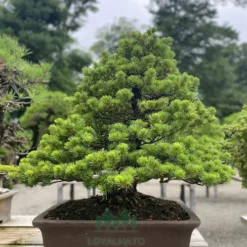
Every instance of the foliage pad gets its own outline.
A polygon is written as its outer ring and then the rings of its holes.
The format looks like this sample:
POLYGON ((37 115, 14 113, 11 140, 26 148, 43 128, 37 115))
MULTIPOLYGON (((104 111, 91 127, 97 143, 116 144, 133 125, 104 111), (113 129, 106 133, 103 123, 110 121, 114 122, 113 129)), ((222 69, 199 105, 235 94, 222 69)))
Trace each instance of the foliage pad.
POLYGON ((23 183, 31 186, 41 182, 45 185, 50 183, 53 179, 74 180, 83 181, 87 187, 98 187, 103 193, 112 192, 120 189, 135 190, 137 184, 152 179, 159 179, 163 181, 174 179, 180 179, 192 183, 211 185, 225 182, 230 179, 232 171, 225 163, 229 155, 221 151, 221 145, 215 140, 197 134, 194 130, 215 120, 215 110, 211 108, 207 109, 198 98, 198 79, 188 75, 179 73, 170 46, 171 40, 167 38, 159 39, 155 33, 152 29, 143 34, 135 33, 132 38, 121 40, 116 54, 103 53, 100 61, 91 68, 84 69, 85 78, 72 100, 74 112, 67 120, 57 119, 50 129, 50 135, 44 135, 37 151, 31 152, 26 159, 23 159, 19 168, 19 177, 23 183))
MULTIPOLYGON (((31 98, 36 91, 36 85, 44 83, 49 79, 49 75, 50 65, 45 63, 33 64, 23 59, 23 58, 28 52, 24 47, 20 46, 17 41, 4 35, 0 35, 0 162, 6 162, 6 156, 20 154, 28 148, 27 135, 21 128, 17 122, 11 121, 10 114, 30 104, 31 98)), ((3 169, 0 165, 0 171, 3 169)))

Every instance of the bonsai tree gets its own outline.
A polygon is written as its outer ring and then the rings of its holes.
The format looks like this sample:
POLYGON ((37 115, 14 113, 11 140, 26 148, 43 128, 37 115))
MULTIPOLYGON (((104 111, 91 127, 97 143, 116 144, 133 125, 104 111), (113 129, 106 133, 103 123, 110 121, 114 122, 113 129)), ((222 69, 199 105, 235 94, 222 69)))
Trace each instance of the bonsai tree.
MULTIPOLYGON (((42 63, 34 65, 24 60, 23 58, 28 52, 25 48, 18 45, 17 41, 3 35, 0 35, 0 151, 1 155, 0 164, 4 162, 13 163, 15 155, 27 150, 27 133, 23 131, 17 120, 13 120, 11 117, 11 113, 30 104, 31 97, 35 90, 35 84, 46 82, 49 77, 49 70, 50 66, 46 63, 42 63)), ((0 165, 0 170, 5 171, 6 167, 0 165)))
POLYGON ((247 106, 245 105, 240 113, 236 113, 232 118, 232 120, 234 116, 235 120, 231 122, 227 125, 226 124, 224 128, 225 130, 225 134, 227 142, 226 143, 226 148, 231 154, 231 165, 236 168, 237 168, 241 177, 243 178, 242 183, 243 187, 247 188, 247 134, 246 136, 247 130, 247 106))
POLYGON ((30 152, 26 158, 22 159, 16 176, 25 184, 31 186, 38 184, 48 185, 55 179, 71 181, 75 180, 83 182, 86 187, 97 187, 109 198, 118 194, 119 201, 123 200, 125 193, 136 193, 137 185, 152 179, 159 179, 161 183, 176 179, 195 184, 211 186, 229 181, 233 172, 228 165, 229 154, 222 149, 222 144, 215 139, 197 134, 198 127, 213 123, 215 119, 215 108, 206 108, 198 98, 198 79, 185 73, 181 74, 177 68, 171 48, 171 38, 165 38, 159 39, 153 28, 144 33, 134 33, 131 38, 121 40, 117 52, 113 54, 103 53, 99 62, 94 64, 91 68, 84 69, 84 79, 71 101, 73 112, 67 119, 55 119, 55 124, 50 126, 49 133, 44 135, 37 150, 30 152))
POLYGON ((70 107, 66 99, 67 95, 61 92, 56 91, 54 92, 48 91, 44 88, 40 88, 39 94, 34 96, 32 100, 32 104, 27 108, 24 114, 20 119, 20 123, 22 127, 26 130, 30 130, 32 133, 32 140, 31 149, 36 149, 43 134, 46 134, 48 131, 48 127, 53 124, 55 119, 59 117, 64 118, 68 116, 70 109, 70 107))

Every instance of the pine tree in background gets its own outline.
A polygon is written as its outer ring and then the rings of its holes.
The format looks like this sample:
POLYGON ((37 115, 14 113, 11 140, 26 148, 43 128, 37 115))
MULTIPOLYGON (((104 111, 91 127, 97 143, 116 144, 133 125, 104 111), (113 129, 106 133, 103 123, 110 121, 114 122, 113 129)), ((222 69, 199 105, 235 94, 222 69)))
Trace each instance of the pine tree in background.
POLYGON ((234 63, 236 63, 237 68, 236 72, 237 70, 238 81, 240 82, 242 89, 246 91, 247 89, 247 43, 244 43, 239 46, 238 52, 234 58, 234 63))
MULTIPOLYGON (((42 60, 54 63, 51 73, 51 89, 72 93, 75 89, 73 73, 68 73, 68 71, 72 69, 73 71, 78 72, 77 68, 66 67, 66 60, 75 53, 64 54, 64 51, 67 50, 73 41, 71 33, 78 30, 84 22, 85 17, 89 11, 96 11, 96 0, 38 0, 11 0, 0 4, 0 32, 17 38, 19 42, 27 47, 32 52, 27 55, 26 58, 31 61, 37 63, 42 60), (62 74, 62 76, 57 77, 58 74, 62 74), (60 66, 62 62, 64 66, 60 66)), ((80 60, 82 65, 89 65, 91 62, 91 57, 87 54, 81 54, 80 60)))
POLYGON ((139 29, 136 24, 138 20, 128 20, 128 19, 124 17, 119 17, 121 18, 116 18, 112 24, 110 25, 106 25, 97 30, 97 32, 96 36, 97 40, 90 49, 99 57, 103 51, 107 51, 111 53, 115 53, 117 49, 119 42, 121 39, 131 37, 132 33, 139 30, 139 29))
POLYGON ((84 80, 78 91, 71 100, 73 107, 73 113, 65 120, 59 119, 55 120, 55 124, 50 126, 48 135, 44 135, 37 150, 29 153, 26 159, 22 159, 17 171, 11 174, 27 185, 32 186, 40 182, 44 185, 50 184, 53 179, 83 181, 87 187, 98 187, 104 193, 116 192, 121 194, 121 189, 135 191, 137 184, 153 179, 160 179, 162 183, 174 179, 184 180, 190 183, 212 185, 229 181, 233 172, 226 163, 229 155, 221 150, 221 145, 217 140, 195 133, 197 129, 215 121, 215 110, 211 108, 206 108, 198 98, 198 79, 185 73, 179 73, 173 53, 170 47, 171 42, 170 38, 159 39, 153 30, 148 30, 145 34, 136 33, 130 38, 122 40, 115 54, 103 53, 99 62, 94 64, 92 68, 84 69, 84 80), (96 173, 98 177, 94 177, 96 173))
POLYGON ((25 133, 17 122, 13 122, 11 118, 8 119, 10 113, 23 107, 30 104, 30 97, 36 92, 35 87, 36 84, 40 84, 48 81, 50 65, 43 63, 36 65, 23 60, 23 58, 27 53, 26 49, 18 45, 17 41, 5 36, 0 35, 0 145, 1 153, 5 153, 4 157, 2 156, 0 161, 5 161, 8 156, 7 153, 12 157, 19 153, 27 150, 27 141, 25 137, 25 133))
POLYGON ((213 4, 214 1, 202 0, 151 0, 152 4, 150 10, 154 17, 153 22, 156 25, 161 36, 169 36, 173 38, 173 48, 176 54, 179 69, 183 72, 186 71, 196 76, 200 79, 200 86, 199 90, 202 101, 208 106, 214 106, 217 110, 217 115, 221 118, 236 111, 240 111, 246 98, 244 94, 247 92, 243 90, 237 76, 236 65, 232 59, 235 54, 233 47, 237 47, 238 36, 235 30, 228 26, 222 26, 216 23, 217 12, 216 5, 213 4))
POLYGON ((246 101, 247 88, 242 86, 242 83, 239 76, 237 72, 238 68, 238 63, 236 62, 235 55, 239 56, 238 47, 234 45, 230 47, 225 48, 219 45, 215 45, 208 48, 199 64, 194 66, 194 75, 200 78, 200 95, 201 99, 206 105, 215 107, 217 110, 217 115, 222 119, 226 116, 230 115, 241 110, 243 105, 246 101))
POLYGON ((59 117, 60 118, 64 118, 68 116, 70 110, 70 106, 66 100, 67 96, 63 93, 59 92, 50 92, 46 90, 41 88, 38 95, 35 95, 32 100, 32 104, 26 110, 24 114, 20 119, 20 123, 23 128, 27 130, 31 130, 33 132, 31 149, 36 149, 42 136, 48 132, 48 127, 53 124, 55 119, 59 117))
POLYGON ((77 49, 73 49, 73 50, 68 52, 64 52, 57 60, 54 65, 53 69, 51 71, 51 78, 49 84, 49 89, 53 91, 61 91, 66 93, 70 95, 74 93, 78 84, 80 83, 82 76, 82 68, 87 66, 91 64, 92 62, 92 58, 90 54, 77 49))
POLYGON ((219 44, 223 46, 226 46, 237 40, 237 33, 232 28, 224 26, 220 26, 216 23, 217 11, 214 5, 207 0, 153 0, 154 6, 150 10, 154 18, 153 20, 155 25, 162 36, 171 37, 173 38, 173 48, 176 54, 179 68, 182 72, 187 71, 191 71, 195 65, 197 65, 203 57, 208 47, 210 47, 215 44, 219 44))

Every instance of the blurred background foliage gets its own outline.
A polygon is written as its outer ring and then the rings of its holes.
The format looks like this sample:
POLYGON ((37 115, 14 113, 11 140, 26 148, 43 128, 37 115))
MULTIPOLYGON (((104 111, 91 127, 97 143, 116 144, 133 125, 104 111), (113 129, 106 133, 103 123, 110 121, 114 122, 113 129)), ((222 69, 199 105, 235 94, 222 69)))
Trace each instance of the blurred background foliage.
POLYGON ((36 149, 41 138, 43 134, 46 134, 50 125, 53 124, 55 119, 59 117, 61 118, 65 118, 68 116, 70 109, 70 105, 66 100, 67 96, 63 93, 58 91, 52 92, 44 89, 40 89, 40 93, 34 97, 31 106, 27 108, 24 114, 20 119, 21 126, 25 129, 32 131, 32 141, 31 148, 36 149))
POLYGON ((71 34, 83 26, 87 13, 97 11, 96 4, 97 0, 44 0, 40 1, 34 0, 11 0, 7 1, 2 1, 0 8, 0 32, 17 38, 20 44, 25 45, 26 48, 31 51, 25 58, 33 62, 37 63, 42 60, 53 64, 51 72, 51 80, 48 86, 53 90, 59 90, 70 94, 74 92, 76 87, 78 68, 78 64, 82 67, 90 64, 91 60, 90 55, 85 52, 81 52, 73 51, 72 45, 74 41, 71 34), (74 60, 76 56, 76 63, 68 63, 71 59, 74 60))

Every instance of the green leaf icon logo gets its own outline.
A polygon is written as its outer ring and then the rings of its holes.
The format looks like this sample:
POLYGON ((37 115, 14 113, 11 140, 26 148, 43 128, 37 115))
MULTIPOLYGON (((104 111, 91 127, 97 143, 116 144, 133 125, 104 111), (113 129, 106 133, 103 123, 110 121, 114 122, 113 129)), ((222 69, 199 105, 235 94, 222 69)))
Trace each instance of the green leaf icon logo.
POLYGON ((103 221, 101 217, 99 216, 97 216, 96 219, 96 226, 99 231, 103 225, 103 221))
POLYGON ((116 216, 115 218, 114 216, 112 221, 114 229, 117 230, 119 228, 120 224, 119 218, 116 216))
POLYGON ((120 218, 120 222, 125 229, 127 226, 128 226, 130 217, 129 216, 127 211, 125 210, 121 213, 120 218))
POLYGON ((111 226, 113 217, 111 211, 108 209, 106 209, 104 214, 103 219, 104 224, 107 228, 107 229, 111 226))
POLYGON ((132 229, 127 229, 129 230, 135 230, 137 223, 136 219, 131 217, 130 216, 126 210, 122 211, 122 212, 119 217, 117 216, 113 216, 113 215, 109 209, 106 209, 104 214, 101 218, 100 216, 96 217, 96 224, 97 230, 101 230, 106 228, 106 231, 108 231, 110 227, 111 229, 109 230, 121 231, 124 229, 125 231, 128 226, 132 229))
POLYGON ((130 221, 130 226, 132 229, 133 230, 137 229, 136 228, 137 222, 135 218, 131 218, 130 221))

